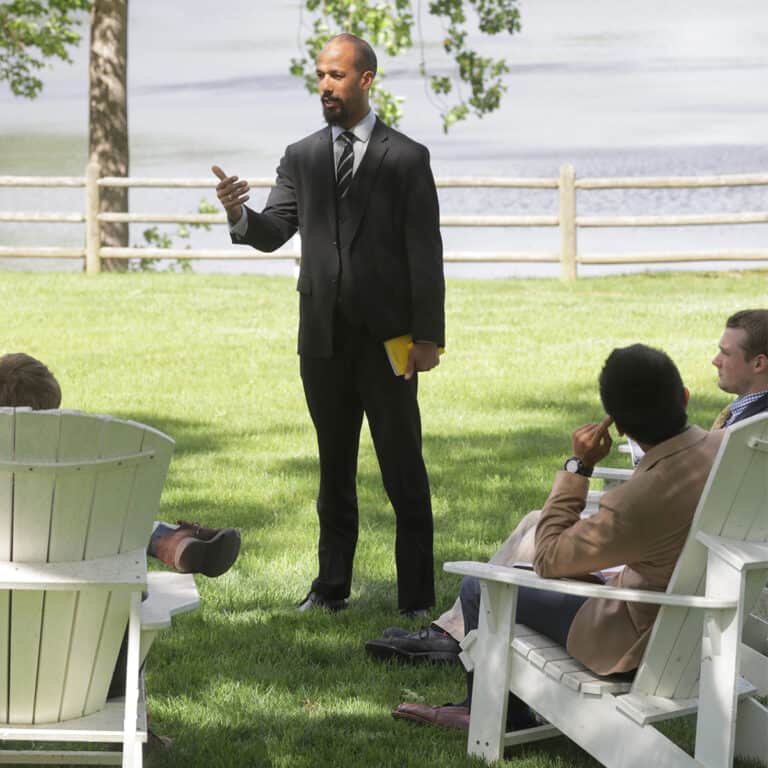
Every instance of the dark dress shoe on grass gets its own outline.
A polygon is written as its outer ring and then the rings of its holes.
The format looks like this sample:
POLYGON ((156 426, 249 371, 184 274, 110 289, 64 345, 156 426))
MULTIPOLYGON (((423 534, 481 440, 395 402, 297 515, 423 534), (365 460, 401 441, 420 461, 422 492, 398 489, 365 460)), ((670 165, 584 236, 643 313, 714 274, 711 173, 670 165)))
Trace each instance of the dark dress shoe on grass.
MULTIPOLYGON (((441 630, 428 627, 423 627, 416 632, 406 633, 395 635, 391 634, 375 640, 368 641, 365 646, 367 652, 371 657, 381 660, 394 659, 416 663, 421 662, 440 662, 457 663, 460 650, 459 644, 453 637, 441 630)), ((398 628, 388 628, 389 633, 398 628)))
POLYGON ((393 718, 409 721, 425 725, 432 725, 445 728, 468 731, 470 717, 468 706, 449 704, 438 706, 433 706, 417 703, 401 703, 392 713, 393 718))
POLYGON ((348 607, 348 599, 329 599, 311 590, 298 607, 298 611, 301 612, 318 609, 323 609, 330 612, 337 612, 348 607))
POLYGON ((382 638, 396 637, 400 637, 411 633, 413 631, 398 627, 388 627, 383 630, 382 634, 382 638))

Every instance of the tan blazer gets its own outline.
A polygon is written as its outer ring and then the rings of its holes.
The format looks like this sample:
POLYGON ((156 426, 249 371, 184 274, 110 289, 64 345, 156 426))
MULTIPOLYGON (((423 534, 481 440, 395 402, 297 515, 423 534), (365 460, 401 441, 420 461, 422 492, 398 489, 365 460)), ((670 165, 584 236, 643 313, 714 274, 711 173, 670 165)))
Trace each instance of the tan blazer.
MULTIPOLYGON (((543 577, 575 577, 625 563, 625 568, 608 582, 614 586, 664 591, 685 541, 695 509, 723 436, 723 431, 709 433, 693 425, 681 434, 654 447, 645 454, 629 481, 602 495, 598 512, 583 521, 578 517, 585 505, 589 483, 587 478, 562 471, 557 473, 552 490, 542 511, 536 534, 535 571, 543 577)), ((597 674, 611 674, 635 669, 640 662, 658 606, 603 599, 588 599, 576 614, 568 634, 567 651, 597 674)))

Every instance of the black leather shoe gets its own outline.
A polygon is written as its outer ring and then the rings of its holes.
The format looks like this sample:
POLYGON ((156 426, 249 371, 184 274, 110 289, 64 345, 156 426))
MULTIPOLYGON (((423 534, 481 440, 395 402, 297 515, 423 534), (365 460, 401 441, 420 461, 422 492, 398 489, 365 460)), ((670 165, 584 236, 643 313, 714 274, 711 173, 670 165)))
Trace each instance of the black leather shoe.
POLYGON ((393 637, 400 637, 411 633, 413 631, 410 630, 392 626, 384 629, 382 633, 382 639, 393 637))
POLYGON ((309 593, 299 605, 297 610, 300 612, 316 609, 323 609, 333 613, 348 608, 348 599, 329 599, 311 590, 309 593))
MULTIPOLYGON (((456 640, 445 632, 428 627, 423 627, 416 632, 395 635, 391 634, 381 638, 367 642, 365 646, 367 652, 371 657, 381 660, 394 659, 416 663, 429 661, 455 663, 459 661, 460 646, 456 640)), ((390 633, 397 628, 389 628, 390 633)))
MULTIPOLYGON (((392 637, 400 637, 414 633, 413 629, 406 629, 394 626, 390 626, 385 628, 382 632, 381 638, 384 639, 392 637)), ((422 629, 426 628, 441 633, 445 633, 443 629, 432 622, 430 625, 422 625, 422 629)))

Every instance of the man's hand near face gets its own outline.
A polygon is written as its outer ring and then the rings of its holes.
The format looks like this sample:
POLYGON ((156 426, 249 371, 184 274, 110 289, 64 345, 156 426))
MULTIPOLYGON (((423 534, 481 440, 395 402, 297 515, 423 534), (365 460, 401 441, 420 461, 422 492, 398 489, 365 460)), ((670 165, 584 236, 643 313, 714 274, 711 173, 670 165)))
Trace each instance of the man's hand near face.
POLYGON ((605 416, 599 424, 591 423, 578 427, 572 434, 573 455, 581 460, 586 467, 591 468, 601 461, 609 452, 612 445, 612 441, 608 430, 613 421, 612 416, 605 416))

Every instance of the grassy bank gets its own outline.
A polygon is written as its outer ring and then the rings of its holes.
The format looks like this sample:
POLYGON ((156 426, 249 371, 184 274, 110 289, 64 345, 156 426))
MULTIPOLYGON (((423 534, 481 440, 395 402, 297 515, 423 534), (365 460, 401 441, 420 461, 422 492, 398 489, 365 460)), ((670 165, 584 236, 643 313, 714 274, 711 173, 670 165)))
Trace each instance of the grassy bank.
MULTIPOLYGON (((46 361, 62 383, 65 407, 138 419, 169 433, 178 443, 163 499, 162 517, 241 527, 244 550, 233 571, 216 580, 199 579, 202 609, 176 620, 176 628, 155 645, 146 671, 154 729, 175 738, 173 751, 152 757, 152 766, 217 766, 466 766, 465 736, 393 722, 388 711, 404 698, 442 703, 462 696, 461 675, 454 669, 379 665, 366 659, 362 643, 398 621, 394 591, 393 522, 367 432, 363 436, 359 477, 361 528, 351 609, 339 615, 297 615, 294 604, 305 594, 316 568, 316 448, 301 389, 295 348, 297 304, 293 281, 285 278, 147 274, 109 275, 4 274, 0 283, 1 351, 26 351, 46 361)), ((582 280, 568 286, 552 281, 455 281, 448 284, 448 347, 440 368, 420 379, 426 458, 433 490, 438 601, 445 608, 454 598, 459 580, 441 571, 443 560, 488 558, 524 512, 541 504, 555 471, 569 453, 571 428, 601 415, 595 378, 610 349, 639 340, 666 349, 676 361, 691 392, 690 420, 706 427, 729 398, 717 389, 711 361, 726 316, 737 309, 766 304, 766 272, 721 274, 658 274, 582 280)), ((510 751, 514 768, 597 765, 569 741, 562 739, 510 751)))

